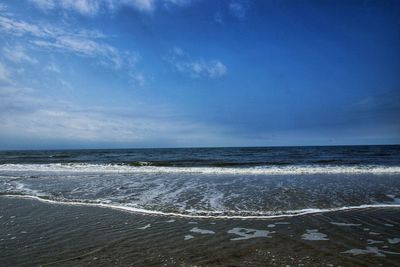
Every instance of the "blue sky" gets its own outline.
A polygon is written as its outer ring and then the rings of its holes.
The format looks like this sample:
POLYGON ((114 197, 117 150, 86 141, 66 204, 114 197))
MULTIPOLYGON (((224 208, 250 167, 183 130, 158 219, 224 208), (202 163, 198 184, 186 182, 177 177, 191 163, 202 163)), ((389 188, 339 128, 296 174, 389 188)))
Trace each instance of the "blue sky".
POLYGON ((263 146, 361 144, 391 144, 400 142, 400 1, 270 1, 240 0, 218 1, 194 0, 9 0, 0 3, 0 149, 105 148, 213 146, 263 146))

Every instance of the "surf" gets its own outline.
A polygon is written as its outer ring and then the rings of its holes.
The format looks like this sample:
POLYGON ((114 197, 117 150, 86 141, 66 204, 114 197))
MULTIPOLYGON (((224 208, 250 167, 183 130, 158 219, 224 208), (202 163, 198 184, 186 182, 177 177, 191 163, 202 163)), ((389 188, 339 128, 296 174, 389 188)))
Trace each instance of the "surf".
POLYGON ((99 164, 77 163, 52 163, 48 164, 0 164, 0 172, 56 172, 60 173, 64 172, 77 173, 178 173, 192 173, 201 174, 224 175, 288 175, 311 174, 396 174, 400 174, 400 166, 357 165, 356 166, 338 165, 327 166, 309 165, 272 166, 242 167, 183 167, 145 166, 132 166, 125 164, 99 164))

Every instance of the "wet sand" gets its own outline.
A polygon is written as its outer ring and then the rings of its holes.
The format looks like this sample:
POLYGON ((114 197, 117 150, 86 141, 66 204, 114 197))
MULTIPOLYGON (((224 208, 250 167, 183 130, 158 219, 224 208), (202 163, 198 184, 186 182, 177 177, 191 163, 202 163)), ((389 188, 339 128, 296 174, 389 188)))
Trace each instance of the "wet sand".
POLYGON ((341 211, 287 218, 258 220, 222 219, 197 219, 137 214, 98 207, 78 206, 45 203, 37 200, 5 197, 0 198, 0 266, 187 266, 340 266, 400 266, 400 208, 387 208, 341 211))

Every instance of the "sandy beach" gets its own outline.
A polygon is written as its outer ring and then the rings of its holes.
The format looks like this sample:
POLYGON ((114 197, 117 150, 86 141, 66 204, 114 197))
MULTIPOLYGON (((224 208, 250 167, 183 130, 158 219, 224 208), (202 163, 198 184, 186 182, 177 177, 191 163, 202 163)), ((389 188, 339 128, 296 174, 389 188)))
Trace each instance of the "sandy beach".
POLYGON ((213 219, 195 219, 137 214, 104 208, 43 203, 42 201, 2 196, 0 200, 0 266, 203 266, 285 266, 289 265, 306 266, 398 266, 400 258, 400 210, 396 208, 388 208, 357 210, 308 215, 282 219, 257 220, 213 219))

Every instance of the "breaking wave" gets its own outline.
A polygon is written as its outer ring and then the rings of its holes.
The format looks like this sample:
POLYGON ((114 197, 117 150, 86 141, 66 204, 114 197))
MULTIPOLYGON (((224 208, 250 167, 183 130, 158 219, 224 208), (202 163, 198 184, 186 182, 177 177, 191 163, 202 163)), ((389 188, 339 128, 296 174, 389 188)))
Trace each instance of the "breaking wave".
POLYGON ((287 175, 310 174, 400 174, 400 166, 387 166, 365 165, 350 166, 332 165, 325 166, 313 165, 300 165, 278 166, 236 167, 176 167, 156 166, 146 165, 144 162, 142 166, 133 166, 126 164, 98 164, 76 163, 53 163, 49 164, 0 164, 0 171, 15 172, 21 171, 40 172, 61 172, 84 173, 178 173, 197 173, 202 174, 225 175, 287 175))

